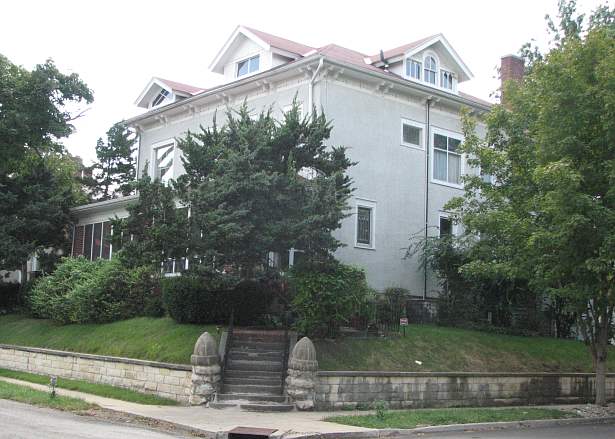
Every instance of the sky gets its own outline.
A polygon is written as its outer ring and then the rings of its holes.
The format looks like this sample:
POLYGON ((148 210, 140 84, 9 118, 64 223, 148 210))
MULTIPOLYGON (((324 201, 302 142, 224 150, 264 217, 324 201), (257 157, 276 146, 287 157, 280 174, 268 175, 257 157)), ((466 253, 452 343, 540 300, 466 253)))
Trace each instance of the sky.
MULTIPOLYGON (((544 14, 556 15, 557 0, 492 0, 382 1, 311 0, 307 2, 267 0, 255 1, 164 1, 110 0, 88 1, 56 0, 52 1, 4 0, 0 9, 0 52, 14 63, 29 69, 51 57, 63 73, 78 73, 93 91, 95 99, 84 116, 75 122, 76 132, 63 142, 70 152, 83 158, 87 164, 95 159, 95 141, 105 134, 112 124, 140 113, 134 102, 153 75, 205 88, 222 83, 221 76, 208 72, 208 66, 237 25, 241 24, 315 47, 335 43, 369 55, 438 33, 443 33, 474 74, 474 79, 459 85, 460 90, 487 100, 499 85, 496 69, 503 55, 517 53, 522 44, 534 38, 540 47, 546 47, 548 39, 544 14)), ((578 11, 591 11, 604 0, 578 0, 578 11)))

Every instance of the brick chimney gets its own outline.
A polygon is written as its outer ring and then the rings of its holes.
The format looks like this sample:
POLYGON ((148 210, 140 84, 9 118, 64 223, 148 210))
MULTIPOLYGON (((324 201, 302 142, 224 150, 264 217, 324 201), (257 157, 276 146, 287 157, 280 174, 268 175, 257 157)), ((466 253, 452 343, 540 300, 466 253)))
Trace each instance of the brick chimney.
POLYGON ((503 95, 503 91, 505 82, 511 80, 520 81, 524 74, 524 60, 520 57, 510 54, 512 55, 507 55, 501 58, 500 78, 501 80, 501 96, 500 100, 503 102, 504 100, 503 95))

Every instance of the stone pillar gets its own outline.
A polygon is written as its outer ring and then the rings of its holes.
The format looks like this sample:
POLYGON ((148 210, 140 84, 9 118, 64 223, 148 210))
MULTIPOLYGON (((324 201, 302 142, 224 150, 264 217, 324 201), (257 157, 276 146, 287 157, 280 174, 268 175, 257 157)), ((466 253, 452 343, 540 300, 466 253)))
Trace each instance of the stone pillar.
POLYGON ((191 392, 189 402, 192 405, 198 405, 205 404, 212 400, 218 390, 221 378, 221 371, 218 354, 217 344, 213 336, 207 332, 204 332, 197 341, 194 348, 194 352, 191 357, 192 371, 192 381, 191 392))
POLYGON ((289 359, 288 368, 288 372, 286 380, 286 392, 294 403, 298 410, 311 410, 314 406, 314 401, 316 381, 316 373, 318 369, 318 365, 316 357, 316 351, 313 343, 309 338, 304 337, 296 343, 289 359))

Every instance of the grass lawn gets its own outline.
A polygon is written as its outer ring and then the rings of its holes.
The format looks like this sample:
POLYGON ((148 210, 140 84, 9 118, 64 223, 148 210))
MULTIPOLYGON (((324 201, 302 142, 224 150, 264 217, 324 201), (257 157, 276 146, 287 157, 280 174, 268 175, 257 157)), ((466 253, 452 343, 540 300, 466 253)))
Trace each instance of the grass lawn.
MULTIPOLYGON (((176 401, 154 395, 145 394, 126 389, 104 384, 95 384, 80 380, 74 380, 59 378, 57 380, 57 387, 64 389, 78 391, 95 395, 136 403, 150 405, 179 405, 176 401)), ((14 371, 0 368, 0 376, 26 381, 39 384, 48 385, 50 378, 47 376, 23 372, 14 371)))
POLYGON ((558 419, 579 417, 575 414, 555 409, 533 408, 504 408, 500 409, 478 408, 455 408, 451 409, 429 409, 405 411, 387 411, 382 419, 378 418, 375 414, 371 415, 347 416, 338 416, 326 418, 326 421, 367 428, 412 428, 426 426, 488 422, 499 422, 546 419, 558 419))
MULTIPOLYGON (((551 338, 510 336, 431 325, 410 325, 407 329, 405 337, 381 339, 345 339, 337 341, 316 341, 316 347, 320 370, 363 370, 412 371, 523 372, 593 372, 592 360, 588 349, 583 343, 572 340, 560 340, 551 338), (420 365, 414 361, 421 361, 420 365)), ((608 366, 609 371, 615 371, 615 347, 609 347, 608 366)))
POLYGON ((208 331, 217 337, 216 325, 201 325, 179 324, 168 318, 151 318, 143 317, 105 324, 60 325, 48 320, 34 319, 12 314, 0 316, 0 343, 63 350, 77 352, 125 357, 182 364, 189 364, 195 342, 203 332, 208 331))
POLYGON ((82 400, 63 396, 56 396, 53 399, 49 393, 36 390, 27 387, 0 381, 0 399, 7 399, 34 405, 56 409, 71 411, 83 411, 95 407, 95 406, 82 400))

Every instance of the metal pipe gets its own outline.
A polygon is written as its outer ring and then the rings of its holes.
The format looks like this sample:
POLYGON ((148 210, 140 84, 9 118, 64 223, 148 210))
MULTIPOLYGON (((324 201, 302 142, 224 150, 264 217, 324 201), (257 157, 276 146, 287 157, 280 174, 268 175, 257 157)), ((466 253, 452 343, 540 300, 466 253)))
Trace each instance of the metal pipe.
POLYGON ((322 56, 319 61, 318 65, 311 78, 309 83, 308 98, 308 110, 312 115, 313 107, 313 91, 314 85, 316 81, 317 76, 324 63, 324 59, 322 56))

